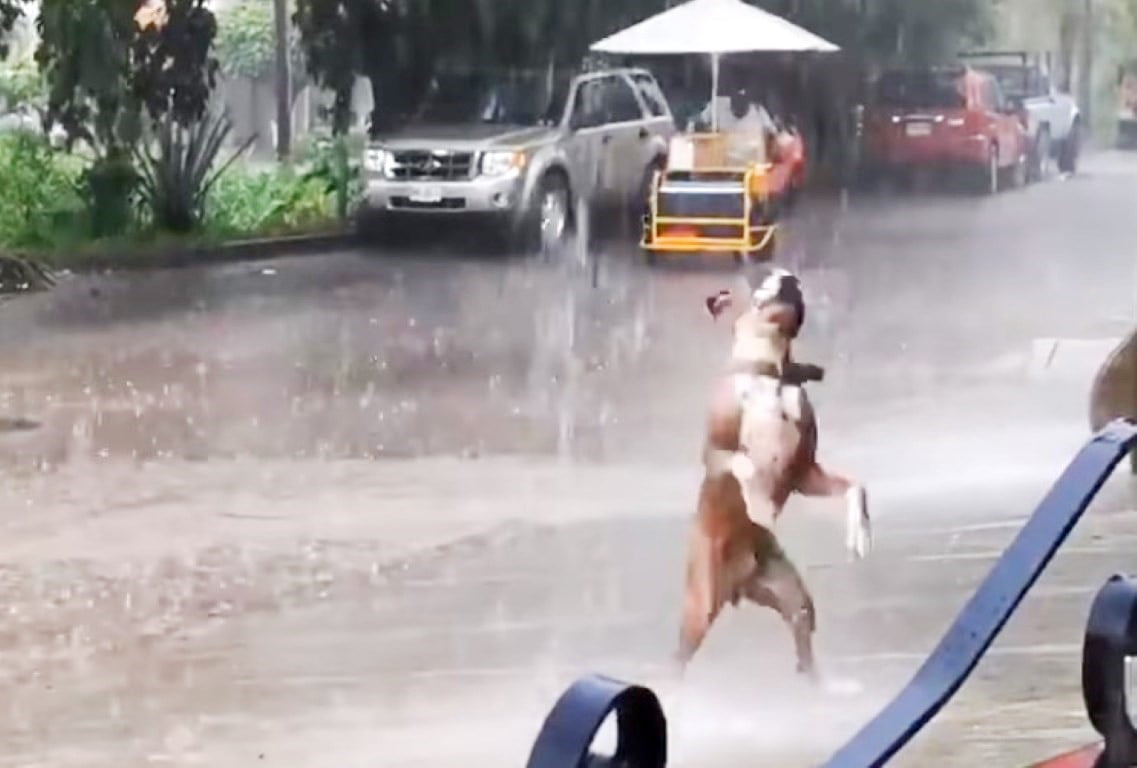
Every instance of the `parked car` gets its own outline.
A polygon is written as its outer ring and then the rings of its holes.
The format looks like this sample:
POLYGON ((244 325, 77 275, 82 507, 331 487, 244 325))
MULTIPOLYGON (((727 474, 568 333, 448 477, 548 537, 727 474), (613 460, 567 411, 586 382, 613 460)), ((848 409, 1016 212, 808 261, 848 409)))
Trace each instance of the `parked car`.
POLYGON ((598 70, 575 76, 550 76, 549 72, 450 74, 439 76, 417 113, 402 129, 373 137, 364 152, 365 215, 379 222, 414 219, 436 225, 465 216, 490 220, 513 241, 549 253, 559 250, 575 225, 578 202, 598 208, 623 208, 639 218, 655 170, 663 167, 667 146, 676 129, 670 108, 654 77, 644 69, 598 70))
POLYGON ((871 165, 886 175, 906 174, 915 169, 964 170, 971 174, 982 191, 993 193, 1005 185, 1017 186, 1025 183, 1029 144, 1020 106, 1006 99, 993 75, 964 66, 888 70, 876 81, 872 102, 866 113, 866 147, 871 165))
POLYGON ((1044 179, 1049 173, 1052 161, 1056 161, 1058 169, 1064 173, 1074 173, 1077 169, 1082 139, 1082 119, 1080 110, 1073 96, 1058 89, 1053 82, 1048 56, 1023 52, 993 52, 966 53, 962 58, 973 65, 995 76, 1005 96, 1022 104, 1027 120, 1027 129, 1031 148, 1029 174, 1031 179, 1044 179))

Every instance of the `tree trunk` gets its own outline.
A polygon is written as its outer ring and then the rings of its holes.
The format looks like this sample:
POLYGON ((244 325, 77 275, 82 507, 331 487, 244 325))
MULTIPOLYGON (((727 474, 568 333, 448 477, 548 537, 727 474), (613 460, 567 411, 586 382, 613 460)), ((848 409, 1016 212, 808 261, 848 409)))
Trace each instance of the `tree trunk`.
POLYGON ((1059 27, 1059 64, 1061 71, 1061 78, 1060 87, 1063 92, 1071 93, 1073 88, 1074 55, 1076 48, 1076 42, 1079 26, 1079 20, 1077 15, 1068 11, 1063 13, 1059 27))
POLYGON ((277 143, 276 147, 278 159, 282 162, 287 162, 291 155, 292 133, 291 71, 290 48, 289 43, 290 21, 288 17, 287 0, 274 0, 275 54, 275 85, 277 113, 277 143))
POLYGON ((1093 80, 1094 46, 1094 32, 1095 28, 1093 0, 1084 0, 1082 19, 1082 51, 1079 84, 1079 105, 1082 115, 1083 127, 1087 127, 1092 124, 1093 80))

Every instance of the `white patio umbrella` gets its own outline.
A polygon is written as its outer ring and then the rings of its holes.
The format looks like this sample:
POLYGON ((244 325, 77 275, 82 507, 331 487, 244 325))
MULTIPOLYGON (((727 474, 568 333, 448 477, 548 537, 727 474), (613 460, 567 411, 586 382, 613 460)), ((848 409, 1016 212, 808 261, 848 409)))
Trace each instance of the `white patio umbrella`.
MULTIPOLYGON (((839 47, 785 19, 739 0, 689 0, 594 43, 590 49, 597 52, 628 55, 707 54, 712 58, 712 104, 718 93, 719 65, 722 54, 757 52, 800 52, 804 51, 835 52, 839 47)), ((712 110, 713 129, 717 130, 717 110, 712 110)))

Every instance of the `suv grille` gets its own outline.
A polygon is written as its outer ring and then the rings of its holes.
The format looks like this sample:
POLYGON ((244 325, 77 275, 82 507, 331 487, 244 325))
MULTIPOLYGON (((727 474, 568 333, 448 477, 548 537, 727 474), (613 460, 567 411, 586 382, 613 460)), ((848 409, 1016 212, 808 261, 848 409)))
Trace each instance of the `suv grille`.
POLYGON ((393 152, 393 174, 396 179, 417 180, 458 180, 471 178, 474 165, 474 155, 470 152, 454 152, 446 150, 407 150, 393 152))

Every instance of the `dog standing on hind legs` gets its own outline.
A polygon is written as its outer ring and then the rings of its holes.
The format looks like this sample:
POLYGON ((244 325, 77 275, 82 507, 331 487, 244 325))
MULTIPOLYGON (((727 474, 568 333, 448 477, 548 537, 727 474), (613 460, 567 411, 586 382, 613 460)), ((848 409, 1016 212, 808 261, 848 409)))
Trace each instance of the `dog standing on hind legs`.
MULTIPOLYGON (((806 315, 798 278, 783 270, 775 270, 752 295, 734 324, 732 351, 727 370, 713 391, 703 455, 704 474, 690 536, 678 660, 682 671, 697 651, 724 606, 745 600, 776 610, 791 629, 799 672, 818 680, 812 644, 817 615, 807 586, 774 535, 774 526, 791 492, 806 495, 846 498, 846 546, 856 559, 865 556, 872 542, 865 490, 856 482, 823 469, 816 459, 818 434, 816 418, 802 385, 824 378, 822 368, 793 361, 791 350, 806 315)), ((707 300, 707 307, 715 319, 734 302, 726 291, 707 300)))

